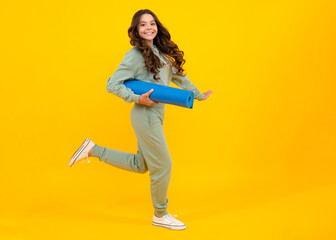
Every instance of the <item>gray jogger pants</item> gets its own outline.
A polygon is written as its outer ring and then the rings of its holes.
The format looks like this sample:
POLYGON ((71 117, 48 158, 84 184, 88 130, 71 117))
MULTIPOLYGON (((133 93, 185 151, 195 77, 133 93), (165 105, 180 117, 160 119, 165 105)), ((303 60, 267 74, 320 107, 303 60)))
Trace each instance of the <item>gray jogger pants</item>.
POLYGON ((167 206, 168 202, 167 195, 171 173, 172 163, 163 131, 164 109, 165 104, 152 105, 151 107, 135 103, 131 112, 131 120, 137 139, 138 150, 136 154, 119 151, 95 145, 90 156, 97 157, 102 161, 119 168, 139 173, 145 173, 149 169, 151 195, 156 217, 161 217, 167 214, 167 206))

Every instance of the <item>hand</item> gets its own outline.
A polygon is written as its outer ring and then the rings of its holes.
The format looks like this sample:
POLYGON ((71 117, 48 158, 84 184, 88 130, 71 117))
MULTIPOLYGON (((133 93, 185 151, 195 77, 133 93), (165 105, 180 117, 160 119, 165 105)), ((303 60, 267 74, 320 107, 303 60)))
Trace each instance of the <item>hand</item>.
POLYGON ((210 94, 211 94, 214 92, 211 90, 208 91, 203 93, 205 97, 204 98, 203 100, 207 100, 205 99, 209 98, 210 94))
POLYGON ((154 90, 155 89, 151 89, 151 90, 146 93, 145 93, 141 95, 140 95, 139 99, 139 103, 144 105, 151 106, 154 104, 158 104, 158 102, 156 102, 152 101, 149 97, 150 95, 154 90))

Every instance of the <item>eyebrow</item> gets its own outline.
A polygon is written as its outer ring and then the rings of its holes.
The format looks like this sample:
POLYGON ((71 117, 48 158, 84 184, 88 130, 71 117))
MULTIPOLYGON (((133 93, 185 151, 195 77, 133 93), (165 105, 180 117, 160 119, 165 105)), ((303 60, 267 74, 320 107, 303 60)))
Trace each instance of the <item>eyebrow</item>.
MULTIPOLYGON (((146 23, 145 21, 140 21, 141 24, 143 22, 146 23)), ((155 20, 151 20, 153 21, 149 21, 151 22, 155 22, 155 20)))

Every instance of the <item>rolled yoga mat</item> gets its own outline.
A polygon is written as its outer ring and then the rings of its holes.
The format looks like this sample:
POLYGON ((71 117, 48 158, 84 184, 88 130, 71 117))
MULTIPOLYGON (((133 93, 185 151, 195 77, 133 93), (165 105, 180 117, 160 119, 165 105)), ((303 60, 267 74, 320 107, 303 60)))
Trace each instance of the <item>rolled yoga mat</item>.
POLYGON ((132 90, 136 94, 140 95, 145 93, 153 89, 155 90, 150 94, 149 98, 153 101, 157 102, 170 104, 184 107, 193 109, 194 94, 193 91, 190 91, 171 87, 152 83, 145 82, 134 79, 135 80, 128 80, 124 82, 124 85, 132 90))

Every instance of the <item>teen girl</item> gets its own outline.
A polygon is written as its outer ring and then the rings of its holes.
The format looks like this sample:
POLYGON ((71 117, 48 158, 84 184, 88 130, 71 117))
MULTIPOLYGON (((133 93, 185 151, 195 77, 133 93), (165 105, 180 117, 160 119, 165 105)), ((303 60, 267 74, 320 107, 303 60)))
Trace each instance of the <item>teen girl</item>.
POLYGON ((134 94, 134 92, 123 84, 124 81, 132 79, 168 86, 171 81, 184 89, 193 91, 196 100, 204 100, 208 98, 213 91, 210 90, 202 94, 191 82, 183 72, 184 70, 182 67, 185 61, 183 58, 183 53, 171 39, 168 31, 161 23, 152 11, 147 9, 140 10, 134 14, 131 25, 128 31, 130 42, 133 48, 128 51, 117 69, 110 78, 107 84, 107 91, 123 99, 127 102, 135 102, 131 112, 131 122, 135 132, 137 139, 138 150, 136 154, 118 151, 97 145, 87 138, 75 153, 69 162, 69 166, 82 159, 88 158, 91 156, 99 158, 99 160, 119 168, 139 173, 145 173, 149 170, 151 193, 153 206, 155 211, 153 217, 152 225, 177 230, 181 230, 186 228, 185 224, 175 218, 167 212, 167 203, 168 205, 167 192, 171 174, 172 162, 163 131, 164 110, 165 104, 161 103, 153 102, 149 97, 153 90, 141 95, 134 94))

